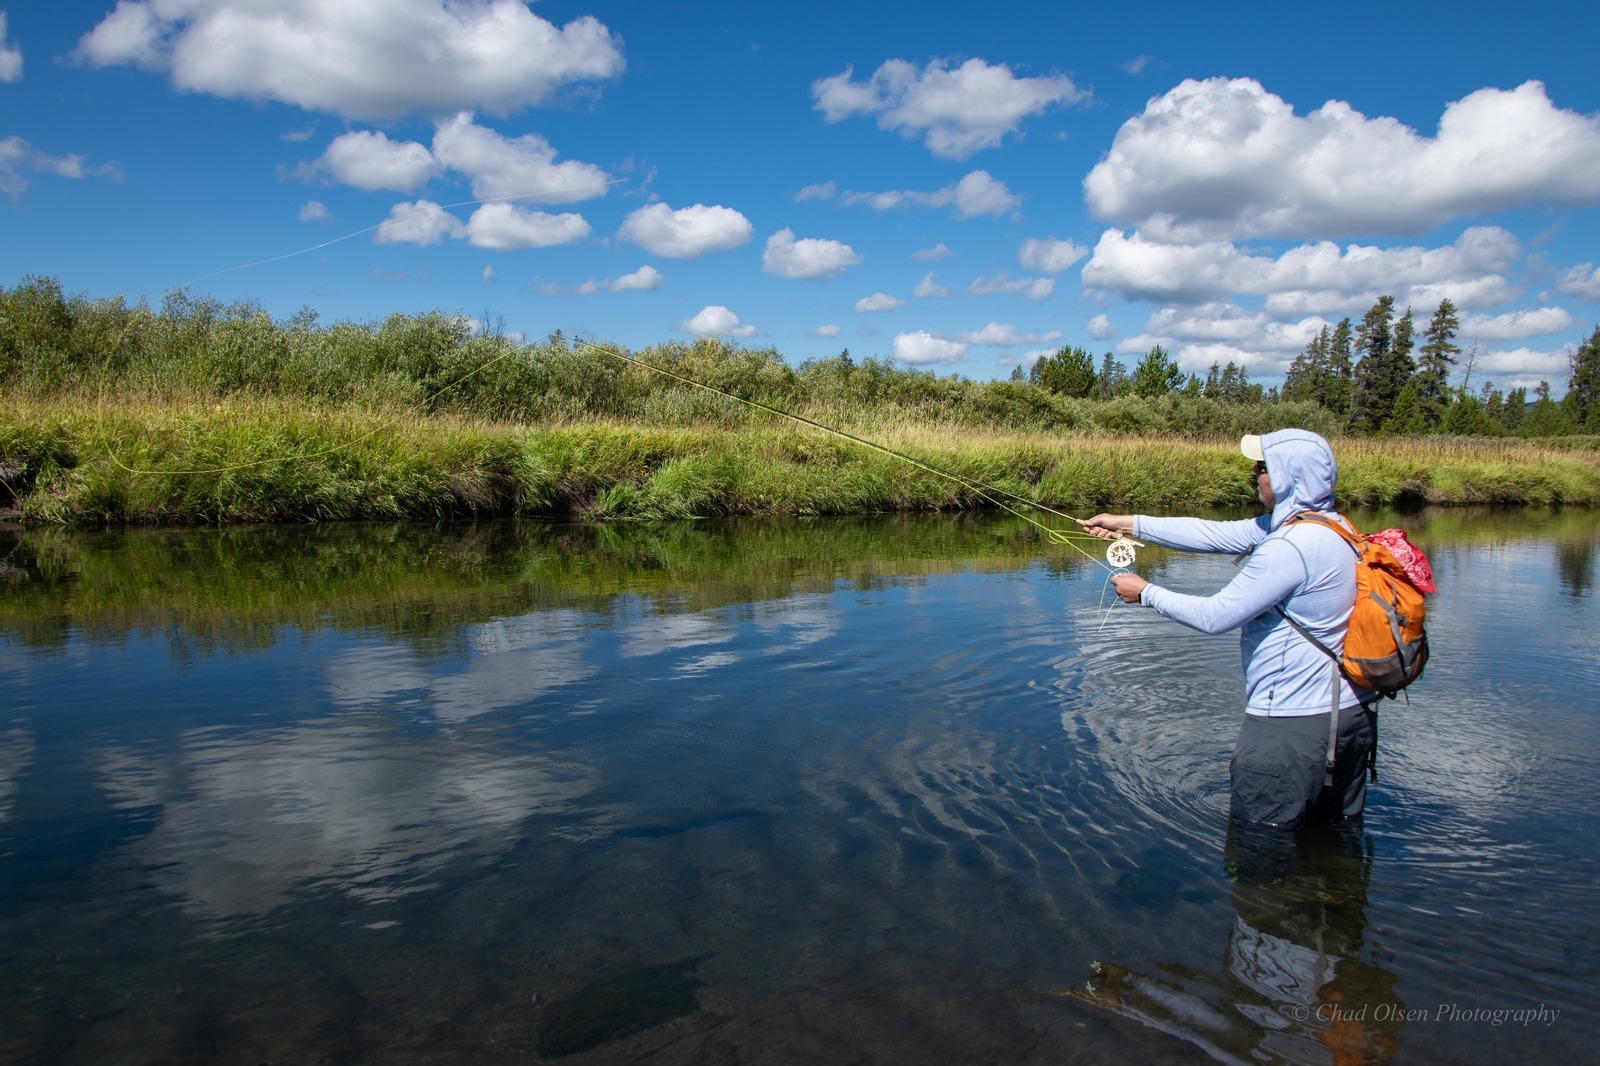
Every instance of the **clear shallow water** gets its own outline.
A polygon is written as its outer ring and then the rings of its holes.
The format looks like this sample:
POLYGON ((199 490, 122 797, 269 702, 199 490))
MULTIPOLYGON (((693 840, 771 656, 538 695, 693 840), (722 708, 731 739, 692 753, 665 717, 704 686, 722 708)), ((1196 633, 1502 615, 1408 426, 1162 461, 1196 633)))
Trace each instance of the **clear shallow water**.
MULTIPOLYGON (((1429 606, 1434 659, 1410 703, 1386 704, 1369 815, 1357 832, 1248 839, 1228 833, 1226 775, 1241 697, 1236 639, 1204 637, 1110 600, 1103 570, 1000 521, 943 518, 606 530, 514 525, 13 536, 0 550, 0 1061, 773 1061, 1082 1061, 1477 1062, 1576 1057, 1600 1036, 1594 822, 1600 783, 1600 611, 1593 590, 1600 517, 1454 514, 1405 524, 1428 550, 1442 591, 1429 606)), ((1172 587, 1204 592, 1229 578, 1230 561, 1150 551, 1139 568, 1172 587)))

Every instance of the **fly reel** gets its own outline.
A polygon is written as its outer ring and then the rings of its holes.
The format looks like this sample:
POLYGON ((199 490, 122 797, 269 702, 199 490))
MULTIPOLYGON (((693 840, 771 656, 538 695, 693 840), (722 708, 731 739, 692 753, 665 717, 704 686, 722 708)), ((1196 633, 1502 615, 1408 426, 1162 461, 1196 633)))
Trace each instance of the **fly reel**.
POLYGON ((1105 555, 1109 564, 1118 569, 1127 569, 1133 565, 1136 559, 1135 542, 1125 538, 1119 538, 1108 545, 1105 555))

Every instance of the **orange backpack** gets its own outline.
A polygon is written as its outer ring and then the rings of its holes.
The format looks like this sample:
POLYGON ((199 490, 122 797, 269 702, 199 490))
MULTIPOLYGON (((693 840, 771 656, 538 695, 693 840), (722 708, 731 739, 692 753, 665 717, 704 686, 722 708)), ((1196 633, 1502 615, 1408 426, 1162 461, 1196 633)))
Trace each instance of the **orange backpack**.
POLYGON ((1365 537, 1322 513, 1304 512, 1288 521, 1314 521, 1340 534, 1356 554, 1356 595, 1341 657, 1317 640, 1299 623, 1279 608, 1286 620, 1336 663, 1348 682, 1390 698, 1420 677, 1430 652, 1424 627, 1426 609, 1423 589, 1433 591, 1426 560, 1415 547, 1404 542, 1404 534, 1391 530, 1365 537), (1383 540, 1394 540, 1395 533, 1408 552, 1409 570, 1383 540))

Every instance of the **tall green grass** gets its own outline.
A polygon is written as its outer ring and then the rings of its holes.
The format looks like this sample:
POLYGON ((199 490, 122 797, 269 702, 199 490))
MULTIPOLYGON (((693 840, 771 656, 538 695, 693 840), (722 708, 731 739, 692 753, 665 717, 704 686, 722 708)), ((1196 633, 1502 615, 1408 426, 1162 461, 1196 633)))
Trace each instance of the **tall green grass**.
MULTIPOLYGON (((217 403, 143 401, 91 406, 71 399, 19 400, 0 410, 0 464, 24 522, 40 524, 211 524, 478 515, 565 515, 609 519, 658 519, 727 516, 881 513, 994 507, 1014 496, 1083 517, 1100 510, 1249 506, 1252 486, 1235 442, 1093 437, 998 430, 963 430, 902 419, 852 431, 915 461, 770 416, 757 424, 658 426, 588 418, 529 427, 442 413, 424 417, 403 409, 359 409, 237 397, 217 403)), ((1600 505, 1600 452, 1501 442, 1334 442, 1341 461, 1341 496, 1351 506, 1494 503, 1600 505)))
POLYGON ((839 424, 883 418, 952 425, 1102 435, 1160 434, 1200 439, 1296 424, 1331 434, 1337 429, 1332 415, 1313 404, 1233 405, 1174 395, 1153 399, 1126 397, 1107 403, 1062 397, 1023 381, 978 382, 895 365, 885 359, 836 357, 790 366, 775 349, 746 349, 715 338, 657 345, 637 351, 570 341, 555 334, 543 343, 527 343, 487 330, 458 314, 392 315, 378 323, 321 325, 310 311, 279 322, 253 304, 226 305, 182 292, 171 294, 160 308, 65 295, 53 278, 28 278, 11 290, 0 289, 0 389, 14 396, 202 402, 245 396, 331 406, 392 408, 523 425, 593 417, 680 426, 744 426, 768 417, 743 399, 839 424))
POLYGON ((774 349, 751 350, 708 339, 628 351, 552 338, 534 345, 484 330, 458 315, 394 315, 377 324, 321 326, 310 311, 280 323, 252 305, 227 306, 177 292, 158 309, 64 295, 51 279, 30 278, 0 296, 0 507, 31 523, 84 524, 315 521, 477 514, 570 514, 600 518, 677 518, 734 515, 874 513, 995 506, 1008 493, 1082 515, 1099 509, 1248 506, 1252 490, 1235 444, 1240 434, 1298 425, 1337 440, 1345 499, 1361 504, 1600 504, 1600 438, 1575 436, 1547 442, 1439 438, 1343 441, 1330 414, 1314 404, 1237 405, 1177 395, 1095 401, 1062 397, 1025 382, 975 382, 843 355, 790 367, 774 349), (915 457, 920 465, 783 418, 770 409, 806 417, 915 457))

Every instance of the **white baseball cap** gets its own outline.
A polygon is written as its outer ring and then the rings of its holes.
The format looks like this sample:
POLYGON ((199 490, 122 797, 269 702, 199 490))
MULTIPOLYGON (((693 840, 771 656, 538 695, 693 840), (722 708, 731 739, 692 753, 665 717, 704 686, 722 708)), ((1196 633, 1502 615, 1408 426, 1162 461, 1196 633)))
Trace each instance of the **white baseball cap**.
POLYGON ((1241 437, 1240 450, 1244 456, 1258 462, 1264 461, 1264 451, 1262 445, 1262 439, 1260 435, 1247 434, 1241 437))

